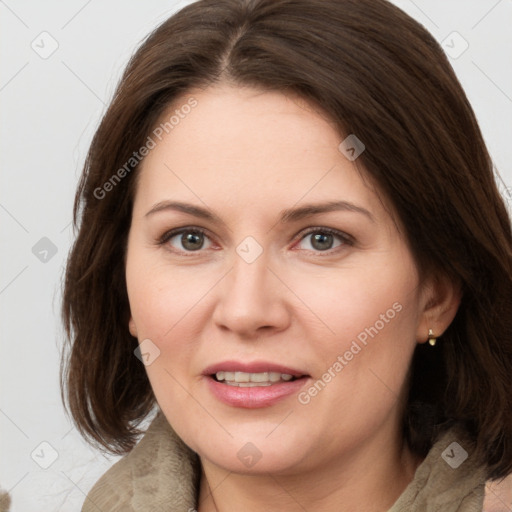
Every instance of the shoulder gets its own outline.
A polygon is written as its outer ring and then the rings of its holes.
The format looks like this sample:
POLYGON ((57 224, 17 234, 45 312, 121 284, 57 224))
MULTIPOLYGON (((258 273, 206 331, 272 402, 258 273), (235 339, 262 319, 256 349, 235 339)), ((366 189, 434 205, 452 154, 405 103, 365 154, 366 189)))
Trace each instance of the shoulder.
POLYGON ((175 506, 182 510, 195 506, 199 468, 198 456, 185 445, 170 426, 162 413, 158 413, 143 437, 132 451, 113 465, 95 484, 85 499, 82 512, 95 512, 99 509, 111 512, 146 511, 173 511, 175 506))
POLYGON ((426 512, 442 510, 446 512, 481 512, 483 508, 483 503, 485 491, 485 471, 472 456, 472 444, 467 436, 462 430, 454 428, 440 435, 425 459, 417 469, 413 480, 389 512, 426 512))
POLYGON ((9 512, 10 508, 11 501, 10 497, 8 493, 1 490, 0 491, 0 512, 9 512))

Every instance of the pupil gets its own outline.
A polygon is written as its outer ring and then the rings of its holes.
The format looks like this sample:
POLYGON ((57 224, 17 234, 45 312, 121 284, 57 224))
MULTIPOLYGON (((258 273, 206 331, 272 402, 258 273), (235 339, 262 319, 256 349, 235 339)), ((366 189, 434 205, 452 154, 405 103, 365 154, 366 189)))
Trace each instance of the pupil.
POLYGON ((203 244, 203 239, 201 233, 189 233, 182 235, 182 243, 184 247, 190 250, 197 250, 201 248, 203 244))
POLYGON ((332 241, 333 235, 329 234, 315 234, 313 237, 313 242, 312 244, 316 249, 323 250, 329 249, 332 244, 332 241))

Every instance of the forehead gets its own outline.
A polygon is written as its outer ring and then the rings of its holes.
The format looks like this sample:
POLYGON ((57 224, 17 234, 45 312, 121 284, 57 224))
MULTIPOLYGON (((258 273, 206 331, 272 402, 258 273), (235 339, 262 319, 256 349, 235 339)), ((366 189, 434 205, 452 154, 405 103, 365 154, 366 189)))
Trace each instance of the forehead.
POLYGON ((269 204, 288 207, 301 201, 341 199, 365 204, 366 208, 377 207, 375 191, 362 179, 355 162, 350 161, 337 149, 343 138, 327 115, 300 98, 275 91, 265 91, 224 85, 203 90, 193 90, 176 99, 160 119, 156 127, 158 136, 152 135, 156 144, 143 161, 138 182, 137 198, 146 203, 167 199, 166 195, 184 197, 197 201, 198 197, 233 204, 239 199, 239 206, 263 204, 266 209, 269 204), (194 103, 194 108, 185 107, 194 103))

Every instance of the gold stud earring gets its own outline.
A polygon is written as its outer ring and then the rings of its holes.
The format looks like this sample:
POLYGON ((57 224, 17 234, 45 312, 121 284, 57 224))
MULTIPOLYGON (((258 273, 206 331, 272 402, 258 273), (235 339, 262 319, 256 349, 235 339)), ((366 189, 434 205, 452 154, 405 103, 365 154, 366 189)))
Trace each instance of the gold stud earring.
POLYGON ((432 330, 433 329, 429 329, 428 337, 428 341, 431 346, 435 346, 436 344, 437 339, 432 330))

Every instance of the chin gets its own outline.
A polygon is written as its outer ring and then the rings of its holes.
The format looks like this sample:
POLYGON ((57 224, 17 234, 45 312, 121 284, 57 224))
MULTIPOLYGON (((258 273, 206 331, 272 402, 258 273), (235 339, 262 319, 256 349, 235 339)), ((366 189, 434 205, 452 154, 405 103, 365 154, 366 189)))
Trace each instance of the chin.
POLYGON ((280 473, 284 474, 296 472, 303 464, 304 460, 311 460, 308 456, 309 451, 307 442, 309 438, 306 432, 304 436, 292 435, 288 426, 279 437, 275 432, 269 435, 267 428, 264 435, 254 428, 243 429, 239 428, 236 435, 232 438, 227 435, 207 435, 196 444, 195 450, 201 458, 209 461, 219 467, 238 474, 251 474, 255 475, 271 473, 273 474, 280 473))

